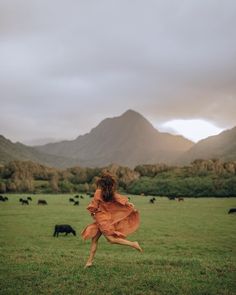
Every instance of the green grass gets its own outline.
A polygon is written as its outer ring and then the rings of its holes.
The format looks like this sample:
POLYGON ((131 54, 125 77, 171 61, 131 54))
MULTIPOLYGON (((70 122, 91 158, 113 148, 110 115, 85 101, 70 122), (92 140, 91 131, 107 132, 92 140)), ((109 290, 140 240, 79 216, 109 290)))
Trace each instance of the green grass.
POLYGON ((187 199, 183 202, 171 201, 165 198, 157 198, 157 203, 153 205, 148 203, 148 197, 130 197, 132 201, 141 212, 141 225, 137 232, 130 236, 130 240, 138 240, 145 251, 141 253, 127 247, 108 244, 103 236, 100 240, 94 266, 90 269, 83 269, 89 252, 90 241, 83 242, 79 234, 86 225, 92 221, 85 209, 89 201, 88 197, 80 201, 81 205, 77 208, 68 202, 69 194, 66 195, 33 195, 33 202, 28 206, 21 206, 18 201, 20 195, 8 195, 9 199, 8 203, 0 203, 0 294, 32 295, 39 294, 80 294, 90 295, 102 294, 129 295, 136 294, 144 295, 164 294, 223 295, 236 294, 236 234, 236 215, 227 215, 229 207, 236 207, 236 198, 229 199, 209 198, 187 199), (61 236, 57 238, 52 237, 53 228, 56 223, 69 223, 77 230, 77 236, 61 236), (37 206, 36 201, 39 197, 48 200, 48 206, 37 206))

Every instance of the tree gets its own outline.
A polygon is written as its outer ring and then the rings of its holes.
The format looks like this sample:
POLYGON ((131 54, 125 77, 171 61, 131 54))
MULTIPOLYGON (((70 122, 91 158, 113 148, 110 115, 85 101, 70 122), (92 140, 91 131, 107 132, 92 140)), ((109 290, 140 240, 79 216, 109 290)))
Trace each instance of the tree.
POLYGON ((57 175, 53 175, 51 178, 49 183, 51 188, 54 193, 55 191, 55 193, 59 191, 58 182, 58 177, 57 175))

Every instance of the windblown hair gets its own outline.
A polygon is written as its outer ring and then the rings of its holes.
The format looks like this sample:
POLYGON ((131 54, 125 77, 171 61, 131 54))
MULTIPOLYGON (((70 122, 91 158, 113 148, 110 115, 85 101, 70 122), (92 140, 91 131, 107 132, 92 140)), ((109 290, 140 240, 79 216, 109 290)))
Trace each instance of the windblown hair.
POLYGON ((116 188, 116 181, 114 177, 114 176, 107 172, 105 173, 103 173, 101 177, 98 179, 96 183, 99 188, 101 189, 102 193, 102 197, 105 202, 108 202, 113 200, 114 195, 116 188))

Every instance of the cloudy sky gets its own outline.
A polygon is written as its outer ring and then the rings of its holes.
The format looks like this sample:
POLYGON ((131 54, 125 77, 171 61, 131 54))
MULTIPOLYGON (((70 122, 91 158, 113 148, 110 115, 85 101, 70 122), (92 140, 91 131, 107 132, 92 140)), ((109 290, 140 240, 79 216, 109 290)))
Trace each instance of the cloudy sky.
POLYGON ((1 102, 0 133, 14 141, 28 142, 40 138, 72 139, 91 130, 104 118, 119 115, 128 109, 133 109, 141 113, 152 122, 154 126, 161 130, 175 130, 169 121, 176 120, 204 120, 219 130, 230 128, 236 125, 236 0, 223 0, 141 0, 68 0, 42 0, 38 1, 26 0, 0 0, 0 98, 1 102))

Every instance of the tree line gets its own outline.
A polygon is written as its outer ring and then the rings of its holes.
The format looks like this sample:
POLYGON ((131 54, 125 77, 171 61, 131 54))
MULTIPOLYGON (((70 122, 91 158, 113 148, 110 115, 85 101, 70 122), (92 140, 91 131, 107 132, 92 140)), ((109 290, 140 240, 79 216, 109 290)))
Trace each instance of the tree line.
POLYGON ((0 193, 7 193, 24 192, 31 193, 56 193, 93 192, 96 187, 95 183, 100 174, 105 171, 109 171, 116 176, 118 183, 118 189, 127 193, 136 194, 168 196, 205 197, 214 196, 225 197, 236 196, 236 161, 224 162, 217 159, 207 160, 198 159, 194 161, 188 166, 169 166, 165 164, 145 165, 139 165, 132 169, 117 165, 111 165, 107 167, 97 168, 74 167, 63 170, 49 167, 30 161, 12 161, 5 165, 0 166, 0 193))

